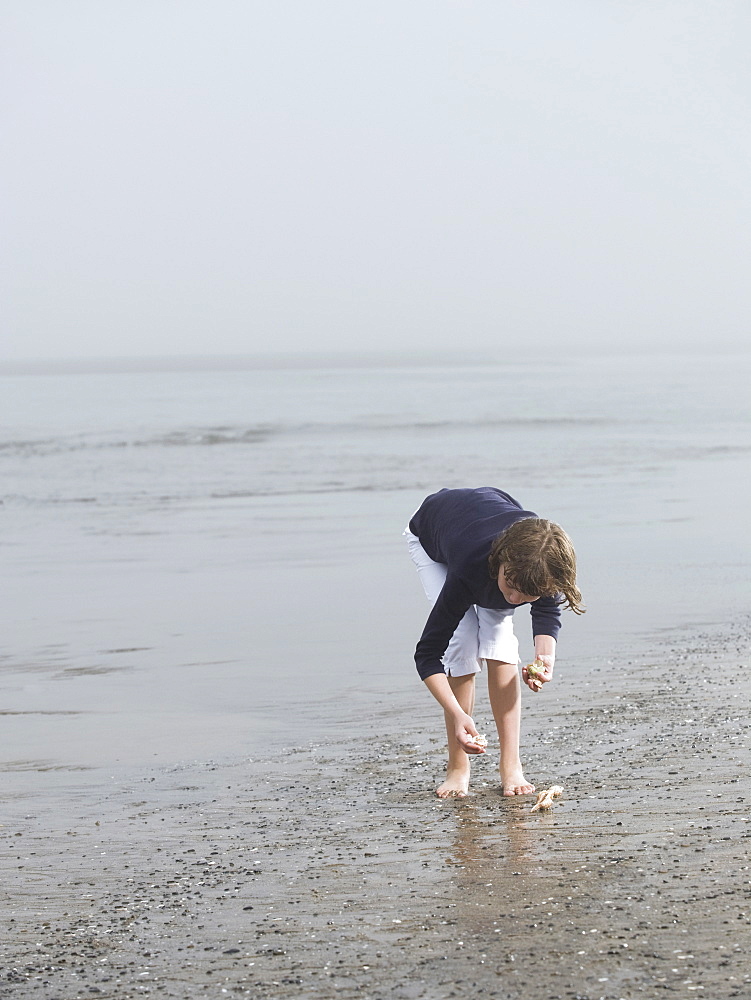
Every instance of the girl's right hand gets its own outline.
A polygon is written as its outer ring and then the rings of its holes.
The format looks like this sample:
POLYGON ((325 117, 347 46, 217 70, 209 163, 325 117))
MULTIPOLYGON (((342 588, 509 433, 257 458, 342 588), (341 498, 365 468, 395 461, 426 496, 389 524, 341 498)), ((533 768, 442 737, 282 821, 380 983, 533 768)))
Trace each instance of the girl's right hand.
POLYGON ((471 717, 465 713, 461 713, 455 717, 455 738, 464 751, 468 754, 485 754, 485 748, 472 741, 478 734, 475 725, 471 717))

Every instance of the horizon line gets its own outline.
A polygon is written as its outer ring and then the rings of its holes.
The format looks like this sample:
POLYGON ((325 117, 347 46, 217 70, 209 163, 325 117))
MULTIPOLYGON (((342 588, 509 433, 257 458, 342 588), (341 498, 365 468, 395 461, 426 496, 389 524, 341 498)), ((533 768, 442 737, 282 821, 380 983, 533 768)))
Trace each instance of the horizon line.
POLYGON ((402 352, 395 350, 376 350, 306 351, 208 354, 173 354, 49 357, 0 359, 0 375, 65 374, 116 374, 164 372, 337 368, 353 368, 374 366, 401 368, 429 366, 493 367, 508 363, 527 364, 545 362, 559 363, 568 357, 574 360, 647 357, 736 357, 748 356, 751 351, 734 349, 666 349, 619 351, 575 349, 568 346, 564 352, 545 352, 546 357, 542 359, 526 352, 513 357, 498 358, 481 349, 469 352, 430 350, 402 352))

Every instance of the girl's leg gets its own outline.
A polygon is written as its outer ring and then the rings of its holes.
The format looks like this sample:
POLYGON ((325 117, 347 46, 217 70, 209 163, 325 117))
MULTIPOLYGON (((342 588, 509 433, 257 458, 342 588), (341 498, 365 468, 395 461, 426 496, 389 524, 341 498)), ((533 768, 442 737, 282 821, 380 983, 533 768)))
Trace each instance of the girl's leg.
MULTIPOLYGON (((475 608, 470 608, 454 632, 442 661, 447 670, 449 683, 461 707, 467 714, 473 715, 475 688, 474 677, 479 670, 478 655, 478 617, 475 608), (459 676, 452 676, 452 671, 459 676)), ((446 725, 448 741, 448 758, 446 778, 436 790, 439 797, 465 797, 468 790, 470 774, 470 761, 468 756, 455 740, 452 726, 446 716, 446 725)), ((415 564, 428 600, 434 604, 440 593, 447 575, 446 565, 432 561, 420 544, 418 538, 407 529, 404 534, 407 540, 411 558, 415 564)))
POLYGON ((521 691, 517 665, 487 658, 488 683, 489 698, 497 728, 500 747, 500 771, 503 794, 509 796, 532 793, 535 789, 533 785, 525 780, 519 754, 521 710, 521 691))
MULTIPOLYGON (((468 791, 470 775, 470 762, 469 757, 456 741, 453 732, 453 725, 448 716, 445 717, 448 742, 448 761, 445 781, 435 790, 440 798, 453 797, 465 797, 468 791)), ((449 676, 448 680, 454 694, 462 709, 469 715, 473 713, 475 690, 475 674, 470 674, 458 677, 449 676)))

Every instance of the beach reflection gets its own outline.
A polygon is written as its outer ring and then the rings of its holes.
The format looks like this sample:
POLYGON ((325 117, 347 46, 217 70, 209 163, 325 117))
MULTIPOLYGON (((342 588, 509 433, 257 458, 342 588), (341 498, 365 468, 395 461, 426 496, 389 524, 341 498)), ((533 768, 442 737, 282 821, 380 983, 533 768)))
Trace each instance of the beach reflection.
POLYGON ((455 916, 457 921, 475 931, 488 927, 509 913, 510 908, 545 899, 559 887, 557 865, 550 866, 549 842, 555 831, 554 815, 529 814, 533 798, 520 801, 491 803, 480 803, 467 799, 458 806, 455 839, 446 860, 453 873, 455 916))

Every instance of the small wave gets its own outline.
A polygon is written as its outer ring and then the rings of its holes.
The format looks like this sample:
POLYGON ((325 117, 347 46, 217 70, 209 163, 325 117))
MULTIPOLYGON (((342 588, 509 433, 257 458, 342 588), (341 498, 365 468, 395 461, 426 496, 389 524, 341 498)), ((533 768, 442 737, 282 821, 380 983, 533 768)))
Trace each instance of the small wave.
POLYGON ((22 772, 35 771, 40 772, 59 771, 76 772, 93 770, 92 766, 71 764, 55 762, 54 760, 45 759, 43 760, 22 760, 0 761, 0 772, 22 772))
POLYGON ((495 417, 451 420, 417 421, 408 423, 386 422, 375 423, 368 429, 381 430, 421 430, 472 429, 518 427, 532 427, 609 426, 618 422, 610 418, 590 417, 586 418, 570 417, 495 417))
POLYGON ((0 453, 19 456, 39 456, 82 451, 159 447, 182 447, 255 444, 266 440, 280 429, 270 425, 233 428, 227 427, 192 428, 159 434, 152 437, 129 439, 120 437, 105 439, 83 435, 68 437, 10 441, 0 442, 0 453))
POLYGON ((170 447, 203 446, 243 444, 253 444, 266 440, 279 430, 271 425, 260 425, 255 427, 241 428, 221 427, 175 431, 155 437, 131 443, 135 447, 165 446, 170 447))
POLYGON ((618 421, 596 417, 500 417, 494 416, 439 420, 398 420, 383 414, 348 421, 285 423, 262 423, 253 425, 193 427, 176 429, 143 437, 112 436, 81 434, 64 437, 0 441, 0 454, 20 456, 39 456, 84 451, 124 449, 176 448, 257 445, 279 435, 327 436, 333 434, 429 434, 468 431, 482 431, 525 428, 537 429, 611 426, 618 421))
POLYGON ((76 716, 89 713, 79 710, 8 710, 4 709, 0 711, 0 716, 27 716, 31 715, 52 716, 76 716))
POLYGON ((107 495, 99 496, 34 496, 22 494, 5 494, 0 503, 12 507, 27 507, 42 503, 52 505, 66 505, 110 503, 114 502, 112 497, 107 495))
MULTIPOLYGON (((5 502, 10 506, 30 508, 49 506, 87 504, 94 503, 104 509, 127 509, 134 510, 146 508, 152 511, 176 505, 202 504, 208 501, 230 501, 234 500, 347 493, 387 493, 423 489, 427 492, 434 487, 434 480, 427 480, 423 482, 376 482, 330 483, 316 485, 262 486, 245 489, 214 490, 210 492, 180 493, 152 495, 147 493, 106 494, 100 497, 86 497, 28 496, 17 494, 5 497, 5 502)), ((156 529, 144 530, 129 529, 115 530, 110 525, 98 528, 89 527, 88 534, 120 535, 124 537, 159 535, 161 531, 156 529)))
POLYGON ((434 483, 427 480, 423 482, 385 483, 381 482, 377 483, 329 484, 318 486, 304 486, 284 488, 276 488, 272 487, 249 490, 230 490, 213 492, 209 495, 211 499, 224 500, 250 498, 267 498, 293 496, 303 496, 340 493, 388 493, 408 491, 428 490, 434 487, 434 483))
POLYGON ((620 422, 614 419, 595 417, 500 417, 494 415, 487 416, 447 419, 434 419, 396 420, 388 416, 374 416, 349 422, 323 423, 308 423, 287 427, 286 431, 306 434, 353 433, 430 433, 444 433, 454 431, 478 431, 500 429, 537 428, 546 429, 555 428, 612 426, 620 422))
POLYGON ((0 441, 0 453, 21 454, 43 454, 60 450, 61 439, 41 439, 33 441, 26 440, 14 441, 0 441))

